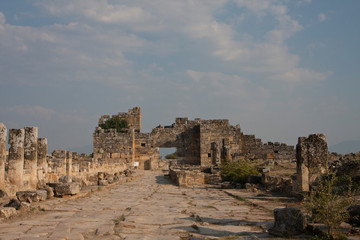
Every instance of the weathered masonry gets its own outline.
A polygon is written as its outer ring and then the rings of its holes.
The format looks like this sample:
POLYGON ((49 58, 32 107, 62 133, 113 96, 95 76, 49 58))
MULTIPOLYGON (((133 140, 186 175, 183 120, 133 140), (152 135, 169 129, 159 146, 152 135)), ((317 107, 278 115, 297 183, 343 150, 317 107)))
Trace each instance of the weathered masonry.
POLYGON ((152 130, 151 133, 141 133, 141 110, 138 106, 125 113, 119 113, 113 116, 105 115, 99 119, 99 124, 94 133, 93 150, 95 159, 111 159, 114 161, 125 163, 129 165, 138 164, 140 169, 155 169, 160 158, 158 148, 177 148, 178 162, 191 165, 198 165, 206 167, 217 165, 224 159, 228 159, 232 160, 242 158, 251 160, 256 159, 295 160, 295 150, 293 146, 289 146, 283 143, 262 143, 261 139, 257 139, 254 135, 246 135, 241 132, 240 125, 232 126, 227 119, 206 120, 198 119, 190 120, 187 118, 176 118, 174 123, 170 126, 164 126, 160 125, 152 130), (118 132, 114 129, 102 129, 100 126, 109 118, 117 118, 128 121, 129 128, 118 132))
POLYGON ((90 184, 97 183, 97 177, 99 172, 109 175, 116 174, 128 169, 126 163, 121 163, 99 159, 95 159, 85 156, 83 157, 69 151, 63 150, 55 150, 51 155, 47 154, 47 138, 38 138, 38 127, 26 127, 23 129, 10 129, 9 132, 4 124, 0 122, 0 189, 13 196, 17 192, 44 188, 47 183, 53 183, 58 182, 61 177, 67 176, 71 177, 79 183, 90 184), (8 151, 6 150, 7 140, 10 146, 8 151))

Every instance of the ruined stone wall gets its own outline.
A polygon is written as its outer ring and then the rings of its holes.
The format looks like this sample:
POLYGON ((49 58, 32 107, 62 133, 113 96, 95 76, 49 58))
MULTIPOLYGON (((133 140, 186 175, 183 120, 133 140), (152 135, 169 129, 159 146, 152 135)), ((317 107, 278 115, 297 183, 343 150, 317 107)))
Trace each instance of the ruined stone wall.
POLYGON ((163 147, 177 147, 177 152, 178 160, 185 164, 200 165, 200 136, 199 119, 192 121, 188 120, 188 118, 176 118, 175 123, 170 126, 159 126, 153 129, 150 135, 152 139, 154 146, 163 147))
MULTIPOLYGON (((10 129, 8 141, 10 145, 8 159, 6 157, 6 151, 7 131, 6 126, 0 123, 0 189, 4 190, 10 195, 14 195, 17 191, 30 190, 34 190, 38 188, 44 187, 46 183, 59 181, 59 178, 68 175, 79 181, 88 181, 92 179, 97 179, 98 172, 103 172, 109 174, 117 173, 128 169, 128 165, 122 162, 120 158, 115 158, 118 148, 111 152, 109 159, 105 159, 83 158, 72 152, 64 150, 56 150, 50 155, 47 154, 47 138, 38 138, 38 127, 25 127, 25 129, 10 129)), ((134 138, 134 130, 129 131, 127 134, 134 138)), ((109 130, 112 136, 117 134, 109 130)), ((125 142, 122 138, 120 142, 125 142)), ((135 145, 131 145, 132 150, 135 145)), ((132 139, 132 143, 136 142, 132 139)))
POLYGON ((201 166, 211 166, 216 164, 220 164, 222 160, 227 159, 231 159, 233 154, 240 152, 241 134, 240 126, 234 127, 230 125, 228 120, 202 120, 200 123, 200 148, 201 166))
POLYGON ((295 161, 296 157, 296 152, 294 146, 290 146, 284 143, 274 142, 276 143, 269 142, 264 144, 261 140, 255 137, 255 135, 246 135, 242 134, 241 139, 242 139, 241 144, 241 152, 240 156, 244 157, 247 160, 269 159, 281 161, 295 161))
POLYGON ((99 122, 99 127, 102 123, 103 125, 107 119, 114 118, 119 118, 120 120, 124 120, 128 123, 128 127, 130 128, 134 128, 136 132, 137 131, 140 132, 141 130, 141 111, 140 107, 134 107, 133 109, 129 109, 127 113, 125 112, 120 112, 116 115, 112 115, 110 118, 110 115, 104 115, 100 117, 99 122))
POLYGON ((110 159, 114 162, 118 162, 127 164, 130 166, 132 166, 135 160, 135 133, 134 129, 127 129, 118 133, 115 129, 111 129, 105 130, 98 127, 93 135, 93 151, 95 159, 103 159, 108 160, 110 159))
MULTIPOLYGON (((234 126, 230 125, 228 120, 224 119, 214 120, 204 120, 198 119, 190 120, 187 118, 176 118, 174 123, 169 126, 164 126, 160 125, 152 130, 151 133, 142 133, 136 130, 133 145, 129 144, 130 139, 126 132, 116 133, 115 130, 105 131, 98 127, 94 134, 94 158, 110 159, 112 155, 120 154, 119 158, 124 159, 131 150, 133 154, 134 161, 139 163, 139 169, 149 169, 149 160, 157 158, 157 147, 170 148, 175 147, 177 150, 178 161, 184 164, 210 166, 220 164, 222 159, 236 159, 239 157, 249 160, 258 159, 268 159, 292 161, 295 160, 295 150, 293 146, 277 143, 262 143, 261 139, 257 139, 254 135, 245 135, 241 132, 240 125, 234 126)), ((126 121, 132 121, 130 116, 136 116, 137 122, 141 122, 140 116, 140 108, 135 108, 126 113, 120 113, 116 116, 123 116, 126 121)), ((99 121, 99 125, 104 122, 104 119, 110 116, 102 116, 99 121)))
POLYGON ((157 166, 160 159, 159 151, 158 147, 154 147, 154 146, 150 133, 136 133, 135 138, 135 161, 139 164, 138 168, 140 169, 147 170, 154 170, 158 168, 157 166))

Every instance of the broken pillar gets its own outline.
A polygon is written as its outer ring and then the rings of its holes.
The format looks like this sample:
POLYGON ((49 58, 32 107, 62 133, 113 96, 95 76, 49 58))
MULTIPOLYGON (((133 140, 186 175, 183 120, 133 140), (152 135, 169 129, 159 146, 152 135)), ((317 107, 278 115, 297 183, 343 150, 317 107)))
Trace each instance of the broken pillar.
POLYGON ((37 155, 37 165, 38 167, 43 169, 46 173, 47 166, 47 162, 46 158, 47 154, 47 139, 45 138, 38 138, 37 155))
POLYGON ((10 143, 8 162, 8 178, 9 182, 17 186, 22 187, 23 181, 24 156, 24 129, 10 129, 9 132, 9 145, 10 143))
POLYGON ((5 184, 5 172, 6 154, 7 134, 7 130, 6 126, 2 123, 0 123, 0 187, 2 190, 5 184))
POLYGON ((66 174, 66 150, 54 150, 52 154, 55 159, 56 159, 56 164, 51 168, 54 168, 56 173, 59 177, 61 176, 65 176, 66 174))
POLYGON ((71 151, 67 151, 66 154, 66 174, 67 176, 71 176, 72 170, 72 153, 71 151))
POLYGON ((24 150, 24 169, 27 176, 28 182, 28 187, 31 189, 36 189, 37 183, 37 150, 38 132, 38 128, 36 127, 25 127, 24 150))
POLYGON ((48 172, 48 166, 46 156, 47 158, 47 139, 45 138, 38 138, 37 143, 37 175, 38 185, 43 185, 43 184, 45 180, 46 173, 48 172))
POLYGON ((325 173, 327 169, 328 153, 328 149, 326 136, 323 134, 312 134, 307 137, 299 137, 297 146, 296 147, 297 171, 297 188, 296 190, 301 192, 305 191, 309 191, 309 187, 321 174, 325 173))

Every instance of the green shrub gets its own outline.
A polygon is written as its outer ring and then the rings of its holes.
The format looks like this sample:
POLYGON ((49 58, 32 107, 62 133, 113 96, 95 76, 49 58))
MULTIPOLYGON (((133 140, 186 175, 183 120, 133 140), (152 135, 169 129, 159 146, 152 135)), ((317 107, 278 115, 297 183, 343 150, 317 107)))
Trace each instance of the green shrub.
POLYGON ((105 121, 105 123, 100 125, 101 128, 106 129, 116 129, 118 133, 119 132, 123 129, 126 128, 128 128, 128 124, 127 121, 119 119, 120 118, 115 117, 113 118, 111 118, 105 121))
POLYGON ((312 216, 313 221, 315 222, 324 224, 328 226, 328 233, 331 234, 335 232, 339 228, 340 224, 348 219, 349 215, 348 208, 354 201, 351 185, 351 181, 349 182, 349 186, 345 194, 341 195, 334 189, 336 181, 339 181, 334 174, 325 174, 319 182, 318 187, 310 191, 309 202, 305 206, 309 211, 312 216))
POLYGON ((221 177, 223 181, 229 181, 233 183, 245 183, 248 175, 258 175, 259 173, 255 166, 254 166, 250 163, 244 160, 241 160, 237 162, 233 162, 225 161, 220 165, 221 177))
POLYGON ((166 158, 164 159, 177 159, 177 153, 175 152, 176 153, 168 154, 164 157, 166 158))

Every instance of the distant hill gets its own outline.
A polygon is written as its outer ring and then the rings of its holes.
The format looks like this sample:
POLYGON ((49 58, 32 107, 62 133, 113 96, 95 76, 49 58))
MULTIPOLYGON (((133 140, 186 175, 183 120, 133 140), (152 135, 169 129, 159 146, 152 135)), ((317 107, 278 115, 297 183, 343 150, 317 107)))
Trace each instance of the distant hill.
POLYGON ((70 151, 79 153, 79 154, 83 153, 90 154, 93 152, 93 146, 94 145, 90 144, 88 145, 87 145, 80 147, 73 148, 69 149, 70 151))
POLYGON ((329 147, 329 152, 336 152, 342 154, 344 154, 354 152, 352 153, 360 152, 360 140, 354 140, 350 141, 344 141, 337 144, 329 147))

